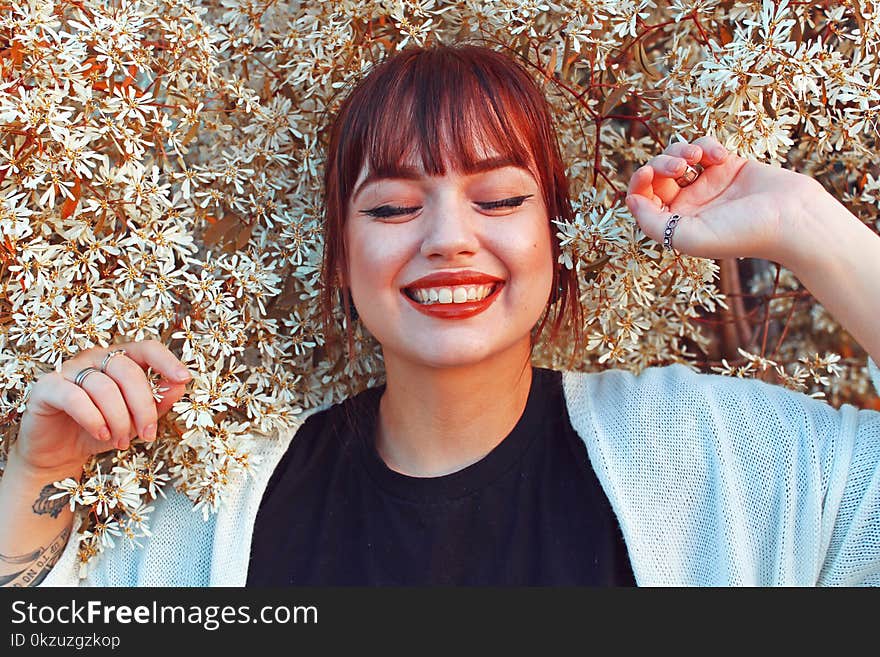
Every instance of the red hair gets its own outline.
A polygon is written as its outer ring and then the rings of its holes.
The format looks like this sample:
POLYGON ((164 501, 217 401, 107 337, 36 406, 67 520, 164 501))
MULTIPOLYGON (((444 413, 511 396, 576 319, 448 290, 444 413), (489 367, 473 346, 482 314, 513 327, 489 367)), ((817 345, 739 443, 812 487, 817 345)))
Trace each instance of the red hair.
MULTIPOLYGON (((330 128, 324 179, 324 235, 322 314, 327 346, 342 341, 332 314, 341 282, 337 277, 347 259, 344 230, 348 207, 357 180, 365 163, 373 174, 392 177, 401 170, 407 158, 418 156, 427 175, 445 175, 447 167, 468 173, 488 149, 530 171, 538 183, 550 218, 573 219, 568 183, 552 119, 552 112, 541 90, 522 66, 505 55, 485 47, 471 45, 405 49, 375 66, 345 98, 330 128)), ((574 349, 581 342, 581 317, 578 280, 574 272, 557 263, 560 251, 555 232, 550 225, 554 258, 553 291, 536 333, 541 334, 552 312, 551 341, 556 339, 563 324, 567 324, 574 349)), ((343 310, 346 320, 349 356, 353 349, 349 295, 343 294, 343 310)))

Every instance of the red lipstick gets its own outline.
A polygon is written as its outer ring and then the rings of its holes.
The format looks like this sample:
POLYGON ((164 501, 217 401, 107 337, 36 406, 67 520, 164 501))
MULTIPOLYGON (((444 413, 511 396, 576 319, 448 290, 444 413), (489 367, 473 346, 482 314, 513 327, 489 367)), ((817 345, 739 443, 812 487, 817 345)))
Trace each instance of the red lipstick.
POLYGON ((489 285, 495 283, 502 283, 503 279, 486 274, 478 271, 470 270, 462 270, 458 271, 435 272, 411 282, 403 287, 410 289, 414 288, 435 287, 450 287, 472 285, 489 285))
MULTIPOLYGON (((485 299, 458 303, 440 303, 422 304, 412 299, 401 289, 401 294, 416 310, 430 317, 441 319, 465 319, 483 312, 495 301, 504 286, 503 281, 495 283, 495 289, 485 299)), ((423 287, 440 287, 440 284, 420 286, 423 287)))

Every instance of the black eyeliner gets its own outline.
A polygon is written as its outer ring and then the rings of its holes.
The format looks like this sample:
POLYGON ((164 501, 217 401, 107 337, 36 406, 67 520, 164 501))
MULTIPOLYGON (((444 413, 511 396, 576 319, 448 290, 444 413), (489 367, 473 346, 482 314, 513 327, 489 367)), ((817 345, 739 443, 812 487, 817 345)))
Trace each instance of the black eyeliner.
MULTIPOLYGON (((406 207, 398 206, 382 205, 369 209, 361 210, 361 213, 378 218, 385 218, 407 214, 418 211, 422 206, 414 206, 406 207)), ((474 202, 483 209, 495 209, 505 207, 519 207, 524 201, 533 196, 533 194, 519 196, 506 198, 495 201, 479 202, 474 202)))
POLYGON ((415 206, 407 207, 382 205, 374 208, 360 211, 364 214, 379 218, 385 218, 410 213, 420 209, 421 206, 415 206))
POLYGON ((521 196, 507 198, 496 201, 482 202, 477 202, 478 205, 485 209, 492 209, 504 207, 517 207, 523 203, 527 199, 532 197, 534 195, 530 194, 521 196))

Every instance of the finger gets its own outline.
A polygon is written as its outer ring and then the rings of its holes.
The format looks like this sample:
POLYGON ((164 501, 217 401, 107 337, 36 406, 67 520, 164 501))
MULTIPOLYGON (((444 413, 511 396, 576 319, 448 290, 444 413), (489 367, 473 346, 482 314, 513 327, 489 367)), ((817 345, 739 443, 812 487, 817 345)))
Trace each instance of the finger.
POLYGON ((677 178, 685 173, 688 161, 683 157, 661 154, 652 158, 648 163, 658 175, 671 178, 677 178))
POLYGON ((191 379, 192 375, 181 361, 161 342, 154 340, 145 340, 113 346, 117 348, 124 348, 129 358, 145 369, 149 367, 163 375, 167 380, 177 382, 184 382, 191 379))
MULTIPOLYGON (((628 195, 625 202, 642 230, 647 236, 661 244, 664 242, 664 233, 668 219, 671 215, 668 211, 664 211, 657 207, 642 195, 628 195)), ((673 248, 679 249, 678 234, 676 230, 672 235, 673 248)))
POLYGON ((727 159, 729 153, 718 140, 713 137, 707 135, 699 138, 692 143, 702 149, 704 155, 700 163, 706 165, 719 164, 727 159))
POLYGON ((121 354, 110 358, 105 369, 105 374, 115 381, 125 400, 128 410, 138 434, 143 439, 148 442, 155 439, 158 418, 156 403, 153 397, 151 385, 143 369, 125 354, 121 354))
POLYGON ((163 381, 159 383, 163 391, 160 391, 161 400, 157 405, 157 413, 159 418, 163 417, 172 407, 186 392, 186 384, 182 383, 176 383, 163 381))
POLYGON ((642 196, 649 200, 658 208, 671 204, 681 189, 673 179, 655 173, 654 169, 649 163, 635 171, 630 180, 628 188, 628 194, 634 194, 642 196))
POLYGON ((675 142, 667 146, 663 153, 673 157, 681 158, 692 164, 700 162, 703 156, 703 150, 699 145, 686 142, 675 142))
POLYGON ((110 429, 113 443, 118 449, 125 449, 129 443, 129 438, 133 429, 128 409, 121 391, 114 380, 101 372, 93 372, 86 377, 79 387, 85 391, 104 417, 106 423, 110 429))
POLYGON ((73 419, 79 426, 96 440, 100 442, 109 442, 112 435, 103 415, 87 393, 82 389, 55 372, 51 372, 45 376, 46 385, 41 386, 37 383, 32 390, 29 404, 36 408, 35 403, 65 413, 73 419))

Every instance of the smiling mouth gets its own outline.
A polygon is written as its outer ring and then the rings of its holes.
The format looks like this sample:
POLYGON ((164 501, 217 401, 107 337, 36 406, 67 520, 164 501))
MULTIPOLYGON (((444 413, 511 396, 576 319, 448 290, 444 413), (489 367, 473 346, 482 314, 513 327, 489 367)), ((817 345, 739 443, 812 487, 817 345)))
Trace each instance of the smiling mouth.
POLYGON ((424 288, 404 288, 403 292, 409 298, 416 303, 423 305, 449 304, 451 305, 469 303, 485 299, 493 293, 502 283, 497 282, 483 285, 443 286, 424 288))

